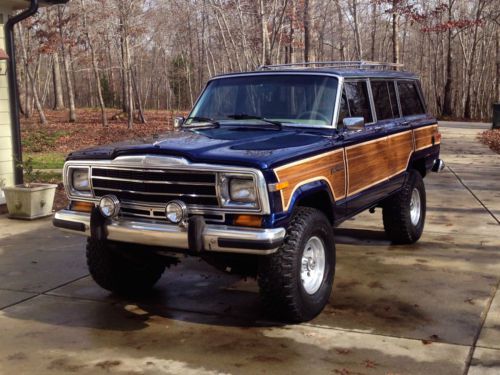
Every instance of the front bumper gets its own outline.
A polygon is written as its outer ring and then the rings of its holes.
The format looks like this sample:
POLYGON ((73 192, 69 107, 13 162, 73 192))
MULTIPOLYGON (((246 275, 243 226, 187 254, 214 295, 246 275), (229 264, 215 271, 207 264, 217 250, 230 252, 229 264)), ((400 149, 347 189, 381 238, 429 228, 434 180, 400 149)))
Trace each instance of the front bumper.
MULTIPOLYGON (((204 251, 265 255, 274 253, 283 242, 286 232, 284 228, 275 228, 267 229, 205 224, 201 234, 202 247, 204 251)), ((107 240, 185 250, 190 250, 188 235, 188 230, 182 227, 159 222, 117 219, 109 222, 105 228, 107 240)), ((53 224, 57 227, 75 233, 90 236, 91 232, 90 227, 91 217, 90 213, 85 213, 67 210, 61 210, 55 214, 53 224)))

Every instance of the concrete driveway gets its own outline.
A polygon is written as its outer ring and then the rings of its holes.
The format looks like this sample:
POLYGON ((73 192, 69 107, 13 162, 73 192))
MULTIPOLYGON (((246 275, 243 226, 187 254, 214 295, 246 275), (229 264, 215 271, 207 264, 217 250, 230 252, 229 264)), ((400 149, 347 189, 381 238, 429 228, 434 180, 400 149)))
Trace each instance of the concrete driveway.
POLYGON ((140 301, 126 301, 97 288, 87 274, 84 255, 84 239, 59 232, 51 227, 50 220, 19 222, 0 217, 0 374, 112 373, 141 374, 255 373, 410 374, 500 374, 500 230, 500 157, 477 142, 478 124, 441 123, 444 136, 443 157, 449 166, 444 173, 426 178, 428 194, 428 219, 423 239, 413 246, 393 246, 384 238, 380 212, 364 214, 347 222, 337 230, 337 271, 334 289, 329 305, 320 316, 308 324, 285 326, 266 320, 259 303, 255 282, 221 274, 196 259, 188 259, 181 265, 167 271, 153 294, 140 301))

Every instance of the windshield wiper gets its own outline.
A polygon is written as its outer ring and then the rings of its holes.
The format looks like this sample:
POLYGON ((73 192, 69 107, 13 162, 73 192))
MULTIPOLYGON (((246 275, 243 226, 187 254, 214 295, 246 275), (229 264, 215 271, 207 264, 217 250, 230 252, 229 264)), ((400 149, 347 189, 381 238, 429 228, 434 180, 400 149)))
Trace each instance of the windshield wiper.
POLYGON ((186 121, 190 120, 195 123, 204 123, 212 126, 219 127, 220 125, 218 122, 210 118, 197 116, 187 117, 186 121))
POLYGON ((263 121, 270 124, 276 125, 281 131, 282 127, 282 123, 278 121, 274 120, 267 119, 263 117, 253 115, 243 114, 236 114, 232 115, 227 115, 226 117, 231 119, 240 120, 258 120, 263 121))

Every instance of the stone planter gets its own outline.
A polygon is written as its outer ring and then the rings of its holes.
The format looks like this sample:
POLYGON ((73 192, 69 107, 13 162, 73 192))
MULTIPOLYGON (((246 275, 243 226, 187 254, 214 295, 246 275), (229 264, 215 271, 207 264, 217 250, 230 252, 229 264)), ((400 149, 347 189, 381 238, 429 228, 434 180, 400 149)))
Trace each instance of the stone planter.
POLYGON ((29 188, 22 185, 3 188, 10 218, 31 220, 52 215, 52 209, 57 185, 53 184, 44 184, 32 183, 29 188))

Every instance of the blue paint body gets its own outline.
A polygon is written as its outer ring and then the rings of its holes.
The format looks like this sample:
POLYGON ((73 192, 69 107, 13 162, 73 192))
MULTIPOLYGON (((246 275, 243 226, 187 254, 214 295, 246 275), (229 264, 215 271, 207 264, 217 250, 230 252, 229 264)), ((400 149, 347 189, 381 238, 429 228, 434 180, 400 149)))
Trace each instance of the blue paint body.
MULTIPOLYGON (((436 119, 429 115, 420 115, 409 118, 400 118, 369 125, 361 132, 343 132, 335 129, 315 128, 311 127, 303 128, 285 126, 281 129, 235 126, 222 126, 218 128, 199 129, 187 129, 163 134, 158 137, 139 141, 125 142, 78 151, 69 155, 67 160, 104 160, 126 155, 153 154, 183 157, 192 162, 257 168, 262 171, 268 183, 276 182, 276 177, 272 169, 285 164, 344 147, 436 123, 436 119)), ((368 208, 372 207, 402 187, 407 175, 406 171, 400 175, 348 198, 335 202, 325 181, 316 181, 300 187, 294 195, 288 212, 282 212, 280 193, 269 193, 272 214, 264 218, 264 227, 286 226, 290 219, 293 208, 302 200, 319 193, 327 194, 329 202, 319 202, 332 207, 332 223, 337 225, 348 218, 368 208)), ((329 69, 313 69, 307 71, 335 74, 350 78, 361 76, 365 78, 388 78, 415 79, 414 74, 398 72, 336 71, 329 69)), ((414 153, 410 161, 409 168, 417 168, 424 173, 432 168, 433 163, 439 156, 439 144, 428 149, 414 153)), ((231 215, 227 215, 228 224, 232 219, 231 215)))

